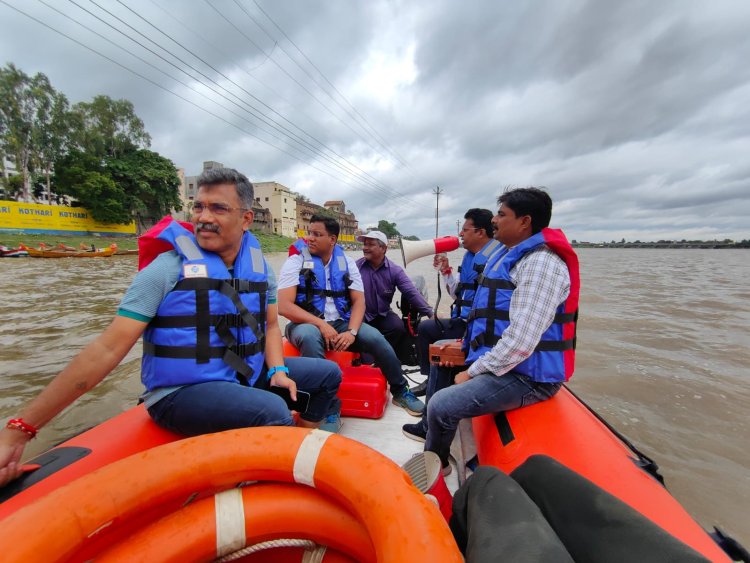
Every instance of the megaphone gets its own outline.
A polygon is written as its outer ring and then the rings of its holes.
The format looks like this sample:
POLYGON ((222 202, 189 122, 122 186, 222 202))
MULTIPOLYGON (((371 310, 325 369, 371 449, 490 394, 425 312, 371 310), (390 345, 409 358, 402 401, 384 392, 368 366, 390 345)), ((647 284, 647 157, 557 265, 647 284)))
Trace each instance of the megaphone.
POLYGON ((405 240, 399 237, 399 244, 402 254, 403 261, 405 267, 409 262, 422 257, 452 251, 457 249, 460 244, 459 238, 455 236, 446 236, 429 240, 417 241, 405 240))

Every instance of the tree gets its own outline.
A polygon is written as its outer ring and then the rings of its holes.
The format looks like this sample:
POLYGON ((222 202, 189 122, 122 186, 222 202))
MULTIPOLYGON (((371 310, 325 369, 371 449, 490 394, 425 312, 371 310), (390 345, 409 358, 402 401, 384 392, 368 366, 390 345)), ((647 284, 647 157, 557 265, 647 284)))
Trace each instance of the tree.
POLYGON ((137 150, 128 152, 117 158, 106 158, 106 167, 111 178, 125 193, 128 205, 141 227, 145 227, 146 219, 156 220, 169 213, 173 209, 178 211, 182 209, 182 203, 179 194, 180 181, 174 164, 169 160, 152 151, 146 150, 137 150))
POLYGON ((67 150, 69 142, 70 124, 69 104, 64 94, 54 91, 50 85, 48 90, 45 94, 46 99, 44 104, 41 104, 37 112, 37 124, 33 135, 35 168, 44 173, 46 184, 46 191, 48 203, 52 201, 51 188, 51 176, 54 162, 60 158, 67 150))
POLYGON ((129 151, 118 158, 111 157, 104 159, 75 150, 55 163, 55 179, 58 190, 77 199, 82 206, 89 210, 93 218, 103 222, 128 224, 135 218, 142 228, 148 219, 157 219, 173 210, 182 210, 182 205, 179 195, 180 181, 172 162, 154 152, 146 150, 129 151))
POLYGON ((86 208, 94 219, 101 222, 127 224, 132 221, 132 210, 125 191, 110 178, 103 161, 95 156, 78 151, 72 151, 55 163, 55 182, 58 190, 77 199, 81 206, 86 208))
POLYGON ((40 73, 32 79, 10 62, 5 68, 0 69, 0 132, 2 132, 2 152, 12 155, 23 180, 22 197, 28 199, 30 191, 30 167, 33 149, 32 138, 35 118, 37 113, 39 102, 37 95, 44 83, 49 84, 47 77, 40 73))
POLYGON ((80 150, 101 157, 118 157, 127 152, 150 146, 150 136, 145 130, 144 123, 135 113, 133 103, 125 99, 115 100, 103 95, 97 95, 91 103, 81 102, 74 106, 72 112, 72 143, 80 150))
POLYGON ((385 234, 389 239, 391 238, 400 236, 400 233, 396 227, 396 224, 385 220, 380 220, 378 223, 377 229, 385 234))

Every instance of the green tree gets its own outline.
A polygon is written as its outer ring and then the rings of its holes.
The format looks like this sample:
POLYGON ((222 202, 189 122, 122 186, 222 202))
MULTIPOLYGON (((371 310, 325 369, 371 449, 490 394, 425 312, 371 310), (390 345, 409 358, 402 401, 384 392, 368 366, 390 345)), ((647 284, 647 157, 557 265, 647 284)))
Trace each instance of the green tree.
POLYGON ((73 107, 72 114, 72 143, 80 150, 101 157, 118 157, 128 152, 141 148, 148 148, 150 144, 150 135, 146 132, 143 121, 136 115, 132 102, 123 99, 115 100, 103 95, 99 95, 94 98, 92 102, 80 102, 73 107))
POLYGON ((126 204, 131 210, 140 227, 145 227, 148 219, 151 222, 169 214, 172 209, 179 211, 183 208, 179 194, 180 181, 174 164, 169 160, 152 151, 143 149, 127 152, 120 157, 106 159, 106 167, 111 179, 126 193, 126 204))
POLYGON ((396 227, 396 224, 385 220, 380 220, 378 223, 377 229, 385 234, 389 238, 396 237, 400 236, 400 233, 396 227))
POLYGON ((57 92, 47 82, 47 87, 39 92, 40 97, 44 99, 37 112, 36 126, 32 136, 34 147, 34 164, 36 169, 44 174, 46 188, 47 200, 51 203, 52 199, 51 188, 51 177, 54 164, 67 150, 69 142, 70 126, 70 118, 68 101, 64 94, 57 92))
POLYGON ((60 191, 77 199, 79 203, 89 211, 94 219, 101 222, 126 224, 132 222, 132 212, 127 195, 124 190, 111 179, 103 161, 95 156, 78 151, 72 151, 55 163, 55 184, 60 191))
POLYGON ((22 196, 27 200, 30 192, 30 168, 34 154, 34 147, 33 140, 36 118, 41 105, 46 102, 45 96, 40 96, 40 92, 44 92, 49 84, 47 77, 40 72, 32 78, 10 63, 0 70, 0 127, 2 147, 3 152, 13 156, 16 167, 20 173, 23 180, 22 196))

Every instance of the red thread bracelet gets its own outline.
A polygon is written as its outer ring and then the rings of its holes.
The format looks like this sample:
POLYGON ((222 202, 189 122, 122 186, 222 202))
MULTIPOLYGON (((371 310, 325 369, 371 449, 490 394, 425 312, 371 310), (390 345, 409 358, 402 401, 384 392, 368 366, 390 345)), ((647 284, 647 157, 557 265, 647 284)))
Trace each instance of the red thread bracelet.
POLYGON ((33 438, 37 435, 38 429, 32 425, 24 421, 20 418, 9 420, 5 428, 18 430, 23 432, 33 438))

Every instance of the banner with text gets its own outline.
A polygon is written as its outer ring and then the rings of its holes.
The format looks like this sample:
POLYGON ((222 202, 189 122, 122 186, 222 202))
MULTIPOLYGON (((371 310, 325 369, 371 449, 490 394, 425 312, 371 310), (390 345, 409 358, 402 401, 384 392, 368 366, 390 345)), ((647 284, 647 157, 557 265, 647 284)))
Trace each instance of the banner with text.
POLYGON ((134 221, 128 225, 102 223, 94 220, 85 208, 39 204, 0 200, 0 231, 19 231, 32 234, 53 234, 121 236, 134 235, 136 230, 134 221))

